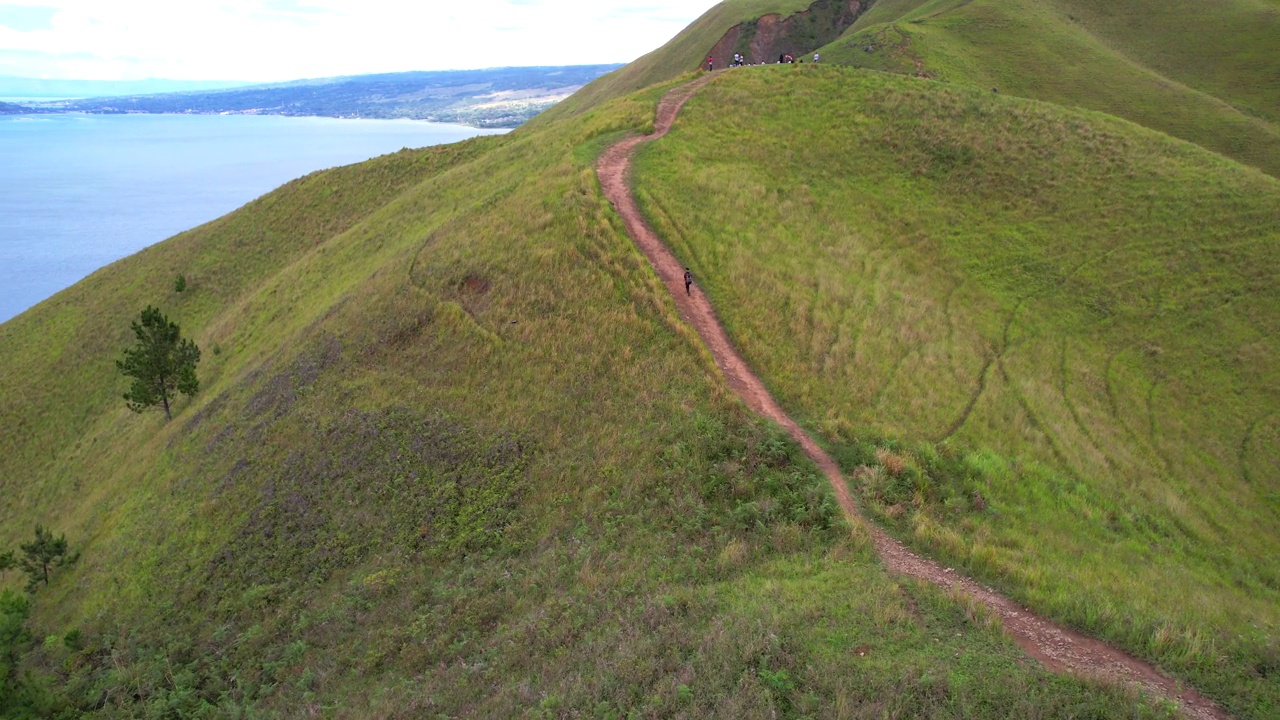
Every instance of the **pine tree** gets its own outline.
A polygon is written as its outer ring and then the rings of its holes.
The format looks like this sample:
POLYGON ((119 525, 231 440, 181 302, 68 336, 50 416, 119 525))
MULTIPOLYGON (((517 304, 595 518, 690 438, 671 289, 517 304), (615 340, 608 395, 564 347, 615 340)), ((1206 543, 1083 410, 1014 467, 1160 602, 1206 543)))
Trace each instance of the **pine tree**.
POLYGON ((24 555, 18 563, 28 576, 28 590, 32 590, 41 582, 48 586, 50 569, 63 564, 67 558, 67 543, 64 535, 55 538, 52 532, 37 524, 35 531, 35 540, 31 543, 19 545, 24 555))
POLYGON ((158 405, 163 407, 167 420, 172 418, 170 401, 179 392, 189 396, 198 391, 199 383, 194 370, 200 358, 200 350, 190 339, 182 339, 179 326, 171 322, 154 307, 148 306, 141 314, 140 322, 130 323, 138 342, 135 346, 124 351, 124 357, 115 363, 122 373, 134 379, 129 391, 124 396, 130 409, 138 413, 158 405))

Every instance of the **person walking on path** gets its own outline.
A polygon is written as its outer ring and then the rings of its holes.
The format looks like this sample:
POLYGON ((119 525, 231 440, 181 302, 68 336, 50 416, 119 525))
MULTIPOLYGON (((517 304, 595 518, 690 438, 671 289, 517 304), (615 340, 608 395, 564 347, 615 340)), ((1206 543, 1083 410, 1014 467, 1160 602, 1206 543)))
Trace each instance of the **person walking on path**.
POLYGON ((691 291, 690 289, 693 282, 693 277, 690 269, 686 267, 684 274, 684 282, 687 296, 691 296, 691 291))
POLYGON ((707 71, 709 72, 713 71, 713 65, 714 61, 712 56, 709 56, 706 61, 707 65, 707 71))

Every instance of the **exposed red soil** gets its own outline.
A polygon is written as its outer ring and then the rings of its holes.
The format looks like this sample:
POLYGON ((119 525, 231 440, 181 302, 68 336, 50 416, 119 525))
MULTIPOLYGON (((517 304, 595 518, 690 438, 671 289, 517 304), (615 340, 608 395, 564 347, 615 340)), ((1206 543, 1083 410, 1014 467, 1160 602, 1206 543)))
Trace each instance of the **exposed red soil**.
POLYGON ((700 89, 719 74, 709 74, 669 92, 658 105, 654 134, 625 139, 608 148, 598 161, 597 172, 604 193, 621 216, 632 239, 649 260, 668 289, 683 318, 701 335, 729 385, 753 410, 784 427, 825 474, 846 517, 867 526, 877 552, 890 571, 914 577, 969 596, 985 605, 1000 618, 1004 629, 1023 650, 1053 671, 1137 684, 1150 693, 1175 701, 1188 717, 1207 720, 1231 717, 1213 702, 1142 661, 1108 645, 1040 617, 981 584, 912 551, 863 518, 838 465, 782 409, 737 352, 705 296, 694 288, 692 295, 686 295, 683 283, 684 267, 649 226, 636 205, 628 181, 632 152, 639 145, 665 136, 684 104, 700 89))
POLYGON ((804 34, 798 29, 812 30, 807 24, 814 6, 786 17, 773 13, 734 26, 712 47, 708 56, 714 59, 714 68, 724 68, 728 66, 743 34, 750 31, 751 39, 744 51, 750 64, 775 62, 782 53, 790 53, 798 57, 810 53, 838 37, 853 24, 869 5, 861 0, 829 0, 840 4, 840 10, 833 19, 833 24, 816 40, 812 37, 805 37, 801 40, 794 39, 804 34))

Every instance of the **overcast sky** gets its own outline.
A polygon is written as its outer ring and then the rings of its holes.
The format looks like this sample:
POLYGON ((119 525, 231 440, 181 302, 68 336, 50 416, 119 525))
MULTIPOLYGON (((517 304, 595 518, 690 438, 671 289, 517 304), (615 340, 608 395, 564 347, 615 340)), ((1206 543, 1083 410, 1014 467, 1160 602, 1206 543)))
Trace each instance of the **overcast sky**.
POLYGON ((717 2, 713 0, 313 0, 0 0, 0 74, 42 78, 110 80, 164 79, 272 81, 364 73, 532 65, 560 65, 628 62, 664 43, 717 2))

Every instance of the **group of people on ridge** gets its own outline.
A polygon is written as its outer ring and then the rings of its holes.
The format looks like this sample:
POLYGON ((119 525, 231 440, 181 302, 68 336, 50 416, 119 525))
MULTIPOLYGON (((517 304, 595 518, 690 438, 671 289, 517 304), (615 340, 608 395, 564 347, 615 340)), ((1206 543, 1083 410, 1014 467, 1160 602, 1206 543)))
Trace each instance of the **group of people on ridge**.
MULTIPOLYGON (((686 267, 683 276, 684 285, 687 295, 691 296, 691 287, 694 282, 693 276, 691 270, 686 267)), ((745 56, 739 53, 734 53, 730 67, 738 67, 750 64, 745 56)), ((778 64, 793 64, 796 62, 794 54, 784 52, 778 57, 778 64)), ((706 68, 708 72, 714 71, 714 57, 709 55, 706 60, 706 68)), ((820 59, 820 54, 815 52, 813 56, 813 62, 818 63, 820 59)))
MULTIPOLYGON (((734 53, 732 62, 728 65, 731 67, 737 67, 752 64, 747 61, 746 56, 739 53, 734 53)), ((785 52, 778 57, 778 64, 794 64, 796 61, 794 54, 785 52)), ((714 57, 709 55, 706 61, 706 68, 708 72, 714 71, 714 57)), ((820 59, 820 53, 814 53, 813 58, 813 63, 818 63, 820 59)), ((803 63, 803 59, 799 62, 803 63)), ((758 64, 764 64, 763 62, 758 64)))

